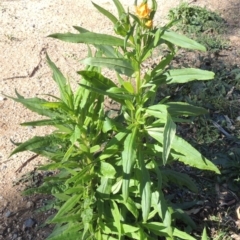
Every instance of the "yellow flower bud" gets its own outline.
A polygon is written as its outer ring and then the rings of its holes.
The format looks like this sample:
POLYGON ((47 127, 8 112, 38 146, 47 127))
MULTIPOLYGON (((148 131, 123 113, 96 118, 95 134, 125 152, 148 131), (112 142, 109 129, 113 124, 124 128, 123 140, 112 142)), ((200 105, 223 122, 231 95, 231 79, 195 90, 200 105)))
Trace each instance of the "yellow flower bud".
POLYGON ((138 6, 136 6, 136 13, 139 18, 148 18, 151 11, 148 7, 147 3, 142 3, 138 6))
POLYGON ((153 24, 153 21, 152 20, 148 20, 145 24, 146 27, 148 28, 152 28, 153 24))

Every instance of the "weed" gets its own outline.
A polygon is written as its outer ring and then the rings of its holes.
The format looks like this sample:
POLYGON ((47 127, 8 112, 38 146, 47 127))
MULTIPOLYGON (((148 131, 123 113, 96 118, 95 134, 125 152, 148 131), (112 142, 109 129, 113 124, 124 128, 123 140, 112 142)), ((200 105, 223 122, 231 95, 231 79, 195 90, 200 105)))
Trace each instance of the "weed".
POLYGON ((28 150, 51 159, 51 163, 44 165, 38 169, 45 171, 57 170, 57 175, 45 177, 41 186, 26 190, 24 194, 41 193, 50 194, 55 197, 54 206, 59 212, 47 222, 56 224, 56 227, 48 239, 108 239, 157 239, 162 236, 171 239, 194 239, 190 234, 195 225, 188 215, 178 208, 164 195, 163 190, 170 182, 180 188, 185 187, 194 192, 198 190, 189 176, 177 170, 167 169, 174 162, 178 161, 201 170, 207 170, 219 173, 218 168, 183 139, 176 135, 177 123, 184 121, 188 117, 192 117, 207 113, 204 108, 185 103, 172 101, 167 97, 156 103, 156 89, 163 91, 172 84, 183 84, 197 79, 202 80, 212 80, 215 73, 205 70, 191 68, 167 69, 179 47, 202 51, 206 50, 204 46, 186 37, 169 30, 173 23, 172 22, 161 28, 153 27, 153 20, 157 7, 157 2, 153 0, 151 10, 146 1, 136 7, 136 15, 125 11, 119 0, 113 0, 119 14, 119 20, 111 13, 94 3, 95 7, 113 23, 115 32, 119 37, 91 32, 81 27, 74 27, 79 33, 56 33, 49 36, 64 41, 92 45, 97 49, 94 53, 89 46, 88 57, 80 61, 87 66, 85 70, 76 72, 82 77, 78 90, 74 91, 64 76, 47 55, 47 61, 53 73, 53 77, 60 91, 60 97, 52 96, 55 101, 48 101, 38 97, 26 99, 17 92, 15 100, 31 110, 47 118, 41 120, 23 123, 24 126, 54 126, 57 130, 46 136, 36 136, 18 145, 12 154, 28 150), (164 43, 168 49, 168 55, 146 72, 142 72, 142 65, 151 55, 154 49, 164 43), (104 110, 104 97, 110 98, 118 103, 120 110, 115 117, 104 110), (118 85, 101 73, 104 66, 116 72, 119 81, 118 85), (178 220, 181 224, 175 224, 178 220))
POLYGON ((191 6, 187 3, 182 3, 179 7, 171 9, 168 15, 169 19, 178 21, 177 30, 182 32, 187 35, 193 38, 202 44, 206 46, 208 50, 216 51, 216 49, 223 49, 228 47, 228 44, 226 40, 223 35, 226 31, 226 24, 225 20, 216 13, 201 7, 195 6, 191 6))

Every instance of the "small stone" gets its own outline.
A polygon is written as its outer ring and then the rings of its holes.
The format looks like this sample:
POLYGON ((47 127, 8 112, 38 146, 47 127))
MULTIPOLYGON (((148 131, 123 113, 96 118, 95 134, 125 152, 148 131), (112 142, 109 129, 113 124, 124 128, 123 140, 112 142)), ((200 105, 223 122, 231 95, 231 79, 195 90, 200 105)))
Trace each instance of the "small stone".
POLYGON ((18 238, 18 234, 16 233, 14 233, 12 237, 12 240, 17 240, 18 238))
POLYGON ((0 95, 0 101, 3 101, 7 99, 6 97, 1 94, 0 95))
POLYGON ((26 207, 29 209, 34 207, 34 202, 33 201, 29 201, 26 203, 26 207))
POLYGON ((35 219, 31 218, 30 218, 26 220, 25 220, 23 224, 23 227, 22 227, 24 231, 30 228, 32 228, 36 225, 37 221, 35 219))
POLYGON ((10 217, 14 215, 14 213, 8 210, 5 214, 5 217, 9 218, 10 217))

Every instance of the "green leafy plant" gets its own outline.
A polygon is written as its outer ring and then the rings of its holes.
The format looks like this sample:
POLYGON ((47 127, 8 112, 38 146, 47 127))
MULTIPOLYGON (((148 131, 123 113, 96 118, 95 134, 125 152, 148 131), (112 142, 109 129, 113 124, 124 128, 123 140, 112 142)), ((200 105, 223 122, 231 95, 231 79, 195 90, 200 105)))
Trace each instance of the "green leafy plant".
POLYGON ((49 36, 67 42, 88 44, 88 57, 82 60, 87 69, 77 72, 82 78, 77 91, 73 92, 67 80, 47 55, 47 61, 53 73, 53 78, 59 88, 60 97, 52 96, 52 102, 36 97, 27 99, 16 92, 17 97, 13 99, 33 111, 47 118, 42 120, 22 123, 23 126, 53 126, 57 129, 49 135, 34 137, 23 143, 17 143, 17 147, 11 155, 27 150, 49 158, 51 162, 38 168, 45 171, 57 170, 55 175, 44 178, 44 183, 39 187, 26 190, 24 194, 41 193, 54 195, 55 199, 47 208, 54 207, 57 211, 56 215, 48 219, 48 223, 57 224, 48 240, 63 239, 156 239, 162 237, 169 239, 195 239, 176 224, 177 219, 192 229, 195 228, 195 224, 182 210, 175 207, 171 201, 165 199, 163 189, 167 182, 171 181, 180 187, 184 186, 193 191, 198 191, 190 176, 167 168, 174 162, 179 161, 190 166, 219 173, 217 167, 183 139, 176 135, 176 123, 188 120, 188 116, 192 117, 207 113, 206 109, 181 102, 172 102, 169 95, 156 103, 156 91, 162 91, 167 86, 174 83, 180 84, 196 80, 208 80, 214 77, 214 72, 190 68, 168 69, 169 64, 180 47, 196 50, 205 51, 204 47, 193 40, 169 30, 173 21, 163 27, 154 27, 154 15, 157 9, 157 2, 153 0, 151 9, 146 0, 136 7, 136 13, 126 12, 118 0, 113 0, 118 12, 118 18, 93 2, 95 7, 113 23, 115 33, 120 37, 91 32, 81 27, 73 27, 80 33, 57 33, 49 36), (154 49, 161 45, 166 45, 170 52, 153 68, 143 72, 142 65, 153 53, 154 49), (104 109, 104 100, 106 96, 119 104, 120 109, 114 117, 110 110, 104 109), (103 75, 100 71, 105 67, 115 71, 117 83, 103 75))
POLYGON ((212 50, 213 51, 226 48, 229 46, 226 40, 222 35, 226 32, 226 24, 225 20, 216 13, 204 8, 197 6, 190 6, 188 3, 184 2, 177 7, 170 10, 168 15, 169 19, 174 20, 178 20, 177 29, 191 37, 195 39, 200 43, 206 46, 208 50, 212 50))

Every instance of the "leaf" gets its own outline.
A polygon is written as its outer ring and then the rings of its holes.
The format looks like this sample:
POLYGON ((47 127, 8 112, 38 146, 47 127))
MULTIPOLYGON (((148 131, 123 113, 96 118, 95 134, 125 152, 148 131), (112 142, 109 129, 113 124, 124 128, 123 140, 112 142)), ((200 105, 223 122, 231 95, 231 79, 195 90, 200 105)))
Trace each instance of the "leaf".
POLYGON ((116 171, 114 167, 109 163, 102 161, 100 163, 100 168, 99 172, 100 176, 102 176, 106 178, 109 178, 114 179, 115 177, 116 171))
POLYGON ((196 107, 198 106, 191 105, 187 103, 179 102, 168 102, 164 104, 167 108, 167 110, 172 117, 179 116, 198 116, 203 114, 207 114, 208 112, 207 110, 201 107, 196 107))
POLYGON ((82 234, 80 231, 83 227, 78 223, 68 223, 68 224, 61 226, 59 226, 53 230, 53 231, 47 238, 47 240, 67 240, 65 239, 71 240, 75 240, 80 238, 81 239, 82 234))
POLYGON ((156 104, 158 105, 153 105, 149 107, 146 109, 146 113, 151 116, 153 116, 160 119, 165 123, 167 119, 167 114, 168 114, 166 105, 162 104, 156 104))
POLYGON ((105 148, 99 158, 101 160, 108 159, 112 156, 114 155, 119 151, 121 144, 125 138, 127 134, 128 133, 122 132, 118 133, 107 143, 107 144, 105 148))
POLYGON ((79 201, 79 200, 81 196, 78 194, 71 196, 61 207, 58 211, 56 215, 54 217, 50 222, 57 222, 58 217, 62 217, 64 215, 68 214, 75 206, 79 201))
POLYGON ((173 239, 173 234, 172 219, 172 210, 169 206, 168 208, 163 210, 165 210, 164 220, 163 218, 163 223, 166 227, 166 230, 168 234, 171 237, 168 239, 173 239))
POLYGON ((120 46, 124 47, 124 39, 123 39, 113 36, 105 34, 96 33, 90 32, 84 32, 86 33, 79 34, 67 33, 63 34, 59 33, 49 35, 48 37, 56 38, 57 39, 67 42, 77 43, 81 43, 97 45, 103 45, 116 46, 120 46))
POLYGON ((123 86, 129 93, 134 94, 134 88, 130 82, 123 82, 123 86))
POLYGON ((127 75, 127 76, 131 77, 131 76, 134 72, 134 70, 131 64, 128 60, 124 59, 116 58, 112 58, 94 57, 90 57, 82 60, 81 61, 83 64, 93 66, 100 67, 104 67, 115 70, 117 72, 121 74, 127 75))
POLYGON ((61 114, 58 112, 54 111, 51 109, 50 109, 45 105, 47 102, 46 100, 35 97, 36 98, 30 98, 26 99, 24 98, 16 91, 18 98, 14 98, 9 96, 6 96, 12 99, 17 102, 21 103, 22 104, 29 109, 34 112, 38 113, 39 115, 43 115, 52 118, 57 118, 62 119, 61 114))
MULTIPOLYGON (((94 44, 93 46, 97 49, 99 49, 102 53, 104 55, 107 57, 114 58, 114 57, 118 57, 123 58, 123 55, 118 51, 111 46, 107 45, 100 45, 94 44)), ((87 29, 77 26, 73 26, 75 29, 81 33, 84 33, 89 32, 87 29)), ((93 56, 89 55, 87 56, 91 57, 93 56)))
POLYGON ((53 78, 57 84, 60 91, 62 101, 64 101, 67 105, 69 108, 73 108, 73 93, 69 85, 66 81, 65 77, 63 75, 56 66, 51 60, 48 55, 46 56, 48 65, 49 65, 53 72, 53 78))
POLYGON ((197 50, 204 51, 206 51, 206 48, 202 45, 191 39, 183 35, 181 35, 175 32, 171 31, 164 31, 163 36, 162 34, 161 38, 177 46, 179 46, 185 48, 197 50))
POLYGON ((81 215, 79 214, 67 214, 56 218, 55 220, 55 218, 51 220, 51 223, 66 223, 75 222, 79 222, 81 219, 81 215))
POLYGON ((37 136, 36 136, 28 140, 23 143, 22 143, 16 148, 14 150, 10 155, 11 156, 17 153, 22 152, 28 150, 32 151, 36 150, 40 148, 42 149, 47 147, 53 141, 57 139, 55 136, 56 135, 48 135, 43 137, 37 136))
POLYGON ((113 24, 115 24, 118 20, 115 16, 105 9, 93 2, 91 3, 95 6, 94 7, 98 9, 99 11, 100 12, 105 16, 112 21, 113 24))
POLYGON ((124 101, 122 100, 132 100, 132 96, 128 94, 124 93, 125 94, 121 93, 116 93, 116 94, 111 92, 112 88, 108 89, 110 90, 104 91, 99 88, 92 87, 82 84, 79 85, 87 89, 92 91, 93 92, 103 95, 108 96, 117 102, 118 102, 124 105, 124 101))
MULTIPOLYGON (((172 143, 172 148, 173 152, 171 154, 177 159, 187 165, 198 168, 198 169, 214 171, 216 173, 220 174, 220 172, 216 166, 193 147, 187 142, 183 139, 177 136, 176 135, 172 143)), ((161 129, 157 128, 149 128, 151 129, 147 129, 149 135, 155 139, 161 144, 163 144, 163 134, 161 129)))
POLYGON ((143 223, 143 226, 158 236, 162 236, 169 237, 168 233, 166 231, 166 227, 163 223, 157 222, 150 222, 148 223, 143 223))
POLYGON ((91 165, 87 165, 87 166, 80 170, 77 174, 72 177, 67 179, 66 181, 66 185, 67 184, 74 182, 73 183, 77 184, 77 180, 79 182, 81 182, 81 180, 84 176, 88 175, 91 169, 91 165))
POLYGON ((122 186, 122 179, 118 181, 112 186, 111 191, 113 194, 117 194, 120 190, 122 186))
POLYGON ((101 185, 97 188, 97 192, 100 194, 101 198, 108 199, 109 199, 111 191, 112 183, 112 179, 107 178, 103 177, 101 179, 101 185))
POLYGON ((140 168, 140 172, 139 179, 140 185, 141 203, 142 212, 143 222, 147 222, 150 210, 151 204, 151 183, 150 176, 145 164, 146 164, 143 158, 143 150, 142 152, 139 148, 138 150, 138 159, 140 168))
POLYGON ((114 3, 118 11, 119 19, 121 17, 124 12, 125 14, 125 11, 120 1, 118 0, 113 0, 114 3))
POLYGON ((163 122, 166 121, 166 118, 168 112, 175 120, 175 117, 184 116, 196 116, 204 114, 207 114, 208 112, 207 110, 201 107, 194 106, 187 103, 179 102, 166 102, 168 103, 152 105, 146 109, 146 113, 150 115, 163 120, 163 122))
POLYGON ((118 232, 118 239, 121 240, 122 233, 121 220, 121 216, 117 205, 115 201, 111 201, 110 204, 111 202, 111 207, 112 213, 114 220, 114 224, 115 222, 118 232))
POLYGON ((179 172, 177 172, 173 170, 168 169, 164 169, 162 172, 162 175, 166 177, 167 177, 168 181, 170 181, 181 187, 184 186, 190 189, 191 191, 195 192, 199 191, 198 190, 196 186, 190 177, 186 174, 179 172))
POLYGON ((170 53, 162 59, 159 64, 157 64, 155 68, 152 70, 151 75, 153 78, 158 72, 162 72, 166 67, 171 62, 175 55, 172 53, 170 53))
POLYGON ((48 126, 52 125, 53 126, 57 125, 66 124, 66 120, 60 119, 43 119, 45 120, 40 120, 36 121, 28 122, 21 123, 21 126, 48 126))
POLYGON ((95 71, 81 71, 77 72, 79 74, 88 82, 92 84, 94 86, 101 89, 101 90, 105 91, 113 87, 117 87, 117 85, 116 84, 112 82, 112 80, 103 76, 102 74, 95 71))
POLYGON ((124 201, 128 201, 127 200, 129 193, 129 185, 131 177, 132 168, 136 160, 136 147, 137 131, 137 127, 135 127, 131 133, 127 136, 124 142, 124 149, 122 153, 122 157, 123 173, 123 178, 122 189, 124 201))
POLYGON ((166 165, 167 161, 171 148, 172 143, 175 137, 176 131, 176 126, 174 122, 172 120, 170 115, 168 113, 167 115, 167 121, 164 128, 163 137, 163 151, 162 153, 163 165, 166 165))
POLYGON ((126 207, 133 215, 136 219, 138 218, 139 214, 136 202, 134 202, 129 196, 126 202, 124 202, 124 203, 126 207))
POLYGON ((207 231, 206 233, 206 228, 205 226, 202 234, 201 240, 208 240, 207 231))
POLYGON ((191 240, 196 240, 196 239, 185 232, 181 231, 176 228, 175 229, 174 227, 173 236, 178 237, 182 239, 191 240))
POLYGON ((214 78, 214 72, 199 69, 189 68, 185 68, 183 69, 175 69, 169 70, 166 74, 167 77, 166 82, 167 84, 178 83, 185 83, 196 80, 210 80, 214 78))
MULTIPOLYGON (((173 215, 172 213, 174 219, 178 219, 182 222, 186 224, 186 225, 192 227, 190 228, 195 229, 197 228, 195 222, 191 219, 193 218, 189 217, 187 213, 181 209, 176 209, 175 207, 174 211, 173 215)), ((197 203, 193 204, 196 205, 196 204, 197 203)))

